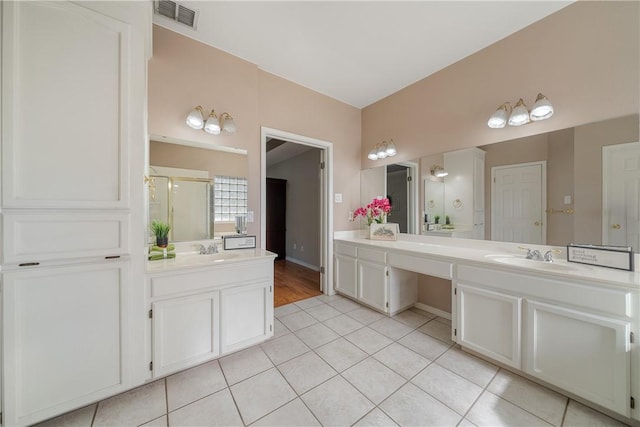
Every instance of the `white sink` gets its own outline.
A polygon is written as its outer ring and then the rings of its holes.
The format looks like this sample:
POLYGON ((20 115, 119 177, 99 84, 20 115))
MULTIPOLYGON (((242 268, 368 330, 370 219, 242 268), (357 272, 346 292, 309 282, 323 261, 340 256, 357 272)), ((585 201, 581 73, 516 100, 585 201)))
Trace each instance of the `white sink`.
POLYGON ((561 262, 546 262, 538 260, 534 260, 512 256, 506 255, 500 256, 492 255, 488 255, 487 258, 500 263, 520 267, 533 268, 542 270, 564 272, 569 272, 589 269, 589 267, 581 265, 571 265, 563 261, 561 262))

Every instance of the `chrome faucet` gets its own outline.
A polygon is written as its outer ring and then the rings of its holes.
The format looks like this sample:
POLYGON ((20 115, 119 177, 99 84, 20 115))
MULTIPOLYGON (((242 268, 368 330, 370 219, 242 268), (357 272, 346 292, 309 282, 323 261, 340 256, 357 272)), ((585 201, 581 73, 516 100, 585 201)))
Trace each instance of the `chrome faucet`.
POLYGON ((544 254, 543 259, 546 262, 552 262, 554 261, 553 256, 553 252, 555 251, 549 250, 544 254))
POLYGON ((539 250, 535 249, 534 250, 530 249, 527 249, 527 252, 526 259, 539 260, 543 260, 543 258, 539 250))
POLYGON ((210 244, 207 249, 207 254, 215 254, 219 252, 218 245, 214 243, 212 244, 210 244))

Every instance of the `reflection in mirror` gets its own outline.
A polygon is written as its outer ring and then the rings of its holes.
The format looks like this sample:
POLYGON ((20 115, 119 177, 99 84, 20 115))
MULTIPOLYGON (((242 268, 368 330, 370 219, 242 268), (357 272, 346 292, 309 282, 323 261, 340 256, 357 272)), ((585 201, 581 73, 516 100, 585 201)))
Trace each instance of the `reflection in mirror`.
POLYGON ((160 137, 151 137, 149 155, 150 159, 148 192, 149 196, 149 223, 155 219, 167 222, 171 225, 170 240, 175 242, 186 241, 203 240, 235 232, 235 217, 247 214, 247 182, 248 164, 245 150, 213 146, 203 144, 160 137))
POLYGON ((424 231, 433 231, 438 229, 437 225, 441 225, 441 221, 444 217, 444 181, 439 179, 432 180, 427 178, 428 179, 424 179, 424 198, 425 202, 424 211, 427 216, 422 220, 426 224, 434 224, 434 226, 429 229, 425 227, 424 231))

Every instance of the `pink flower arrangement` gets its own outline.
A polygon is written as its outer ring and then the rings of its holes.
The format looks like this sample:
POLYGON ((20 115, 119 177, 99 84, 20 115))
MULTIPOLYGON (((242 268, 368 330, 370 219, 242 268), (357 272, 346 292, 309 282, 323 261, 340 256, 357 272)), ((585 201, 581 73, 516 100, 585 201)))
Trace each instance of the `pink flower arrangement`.
POLYGON ((375 198, 365 207, 360 207, 354 211, 354 216, 356 218, 360 216, 366 219, 369 226, 373 223, 385 223, 387 215, 391 213, 392 207, 389 202, 388 198, 375 198))

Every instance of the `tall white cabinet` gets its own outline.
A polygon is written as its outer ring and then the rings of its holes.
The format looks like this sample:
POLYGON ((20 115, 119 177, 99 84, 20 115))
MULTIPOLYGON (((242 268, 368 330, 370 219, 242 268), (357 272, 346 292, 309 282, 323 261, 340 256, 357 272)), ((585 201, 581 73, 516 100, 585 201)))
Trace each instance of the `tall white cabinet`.
POLYGON ((128 388, 141 381, 135 376, 145 351, 137 347, 145 330, 132 326, 131 318, 142 314, 144 289, 143 172, 146 131, 146 60, 150 54, 151 4, 146 2, 2 2, 2 133, 2 338, 2 409, 4 425, 32 424, 128 388))
POLYGON ((478 148, 470 148, 444 154, 444 167, 448 174, 445 178, 445 198, 444 207, 445 215, 449 216, 456 229, 472 230, 472 239, 484 239, 485 231, 484 212, 484 167, 485 151, 478 148))

